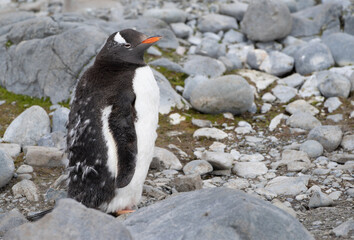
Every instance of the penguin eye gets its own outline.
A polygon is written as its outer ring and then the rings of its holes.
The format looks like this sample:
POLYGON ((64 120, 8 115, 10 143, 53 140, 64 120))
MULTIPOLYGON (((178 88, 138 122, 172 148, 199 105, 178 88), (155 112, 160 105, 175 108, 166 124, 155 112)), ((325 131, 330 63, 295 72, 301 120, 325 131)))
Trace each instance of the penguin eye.
POLYGON ((129 43, 125 43, 124 46, 126 48, 130 48, 131 46, 131 44, 129 43))

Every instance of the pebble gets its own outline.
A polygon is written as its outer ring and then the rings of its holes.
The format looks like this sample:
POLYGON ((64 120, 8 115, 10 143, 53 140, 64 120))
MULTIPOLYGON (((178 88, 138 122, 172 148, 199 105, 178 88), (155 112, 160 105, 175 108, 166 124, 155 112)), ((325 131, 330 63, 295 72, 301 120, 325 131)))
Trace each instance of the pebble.
POLYGON ((69 109, 65 107, 60 107, 54 111, 52 118, 52 132, 60 131, 66 133, 67 129, 66 130, 66 125, 68 121, 70 109, 69 109))
POLYGON ((15 158, 20 154, 21 150, 21 146, 18 144, 4 143, 0 143, 0 150, 4 152, 10 156, 10 157, 15 158))
POLYGON ((332 199, 325 194, 320 191, 315 191, 312 193, 312 197, 311 195, 309 203, 309 208, 323 207, 332 206, 334 203, 332 199))
POLYGON ((174 113, 169 115, 169 120, 170 124, 175 125, 177 125, 181 123, 181 122, 186 120, 186 117, 182 116, 178 113, 174 113))
POLYGON ((25 162, 30 165, 35 166, 39 166, 54 167, 63 166, 65 165, 63 161, 64 152, 59 150, 59 149, 53 147, 33 146, 28 146, 24 148, 24 151, 26 159, 25 162))
POLYGON ((208 161, 204 160, 195 160, 188 162, 183 168, 183 173, 187 175, 194 174, 205 175, 203 174, 209 173, 213 171, 213 167, 212 166, 208 161))
POLYGON ((308 137, 309 140, 314 140, 318 141, 322 145, 324 149, 330 152, 334 150, 340 145, 342 138, 343 134, 341 130, 338 126, 327 125, 325 126, 319 126, 314 128, 309 132, 308 137))
POLYGON ((213 143, 209 148, 211 151, 216 152, 224 152, 224 151, 226 147, 226 145, 220 142, 213 142, 213 143))
POLYGON ((304 100, 300 99, 288 104, 286 107, 286 111, 291 114, 293 114, 299 111, 302 112, 310 113, 312 115, 317 115, 319 112, 319 110, 315 107, 310 104, 304 100))
POLYGON ((178 23, 174 23, 170 24, 171 27, 176 36, 176 37, 181 38, 187 38, 193 33, 193 29, 189 26, 184 23, 180 22, 178 23))
POLYGON ((276 99, 276 97, 272 94, 268 92, 266 93, 262 96, 262 100, 266 102, 271 103, 275 101, 276 99))
POLYGON ((13 159, 11 157, 1 150, 0 151, 0 188, 1 188, 7 184, 12 178, 14 174, 15 168, 13 159))
POLYGON ((254 153, 256 154, 247 155, 249 154, 242 154, 240 158, 239 157, 240 161, 251 162, 259 162, 264 160, 265 159, 263 155, 259 153, 254 153))
POLYGON ((325 106, 330 114, 331 113, 337 109, 342 105, 342 103, 339 99, 338 97, 330 97, 329 99, 328 97, 324 104, 324 108, 325 106))
POLYGON ((283 84, 294 88, 298 88, 299 87, 304 83, 305 77, 300 75, 301 74, 295 73, 287 77, 283 78, 278 81, 279 84, 283 84))
POLYGON ((238 179, 231 179, 223 185, 223 186, 228 188, 240 190, 248 188, 250 185, 249 181, 246 179, 240 178, 236 178, 238 179))
POLYGON ((203 186, 203 182, 199 174, 191 174, 193 175, 188 175, 174 178, 173 181, 173 185, 178 192, 184 192, 193 191, 199 189, 201 189, 203 186))
POLYGON ((198 21, 198 29, 202 32, 212 32, 216 33, 222 30, 238 29, 238 25, 235 18, 223 15, 217 14, 209 14, 201 17, 198 21))
POLYGON ((337 123, 343 120, 343 115, 341 114, 335 114, 333 115, 329 115, 325 118, 328 120, 330 120, 336 123, 337 123))
POLYGON ((287 55, 281 52, 275 51, 273 51, 268 54, 260 66, 259 69, 276 76, 282 76, 288 73, 293 70, 294 64, 294 58, 287 55))
POLYGON ((264 163, 260 162, 237 162, 234 167, 232 171, 236 174, 241 177, 248 178, 255 178, 260 175, 267 173, 268 169, 264 163))
POLYGON ((309 113, 305 112, 297 111, 288 118, 286 122, 290 127, 296 128, 300 128, 306 130, 310 130, 318 126, 320 126, 322 125, 320 121, 312 115, 309 113))
POLYGON ((322 72, 318 72, 317 75, 316 75, 319 81, 318 88, 322 95, 327 98, 334 97, 341 97, 348 98, 349 94, 350 94, 351 84, 349 79, 341 74, 335 73, 328 71, 324 71, 322 72))
POLYGON ((323 152, 323 147, 318 141, 312 140, 308 140, 301 144, 300 149, 302 151, 307 153, 309 157, 314 158, 321 156, 323 152))
POLYGON ((208 128, 212 127, 212 122, 209 120, 205 120, 192 118, 192 124, 198 127, 203 128, 208 128))
POLYGON ((341 224, 332 230, 334 234, 338 237, 348 237, 348 235, 350 231, 354 231, 354 220, 352 219, 349 220, 341 224))
POLYGON ((348 135, 344 136, 341 142, 341 145, 345 151, 353 151, 354 149, 354 135, 348 135))
POLYGON ((212 165, 214 169, 222 170, 226 170, 231 169, 233 161, 233 157, 230 153, 216 152, 205 151, 202 155, 202 159, 207 161, 212 165))
POLYGON ((21 164, 20 168, 19 166, 16 172, 17 174, 32 173, 33 171, 33 167, 28 165, 23 164, 22 166, 21 164))
POLYGON ((180 170, 182 169, 182 165, 179 159, 170 151, 166 149, 158 147, 155 147, 154 151, 153 160, 153 161, 157 161, 164 166, 165 169, 176 170, 180 170))
POLYGON ((296 89, 292 87, 281 85, 277 85, 276 87, 272 89, 273 94, 278 98, 281 103, 286 103, 288 102, 297 95, 297 89, 296 89))
POLYGON ((39 193, 38 189, 34 183, 31 181, 26 179, 16 184, 12 187, 12 191, 15 198, 18 198, 22 196, 25 196, 27 200, 34 202, 37 202, 39 199, 39 193))
POLYGON ((282 113, 280 114, 279 114, 272 119, 269 125, 269 131, 274 131, 280 123, 282 119, 285 119, 285 115, 282 113))
POLYGON ((295 196, 301 193, 302 192, 306 192, 309 179, 309 176, 294 177, 278 176, 268 182, 265 188, 266 189, 275 193, 279 195, 288 195, 295 196))
POLYGON ((198 139, 204 137, 213 139, 217 140, 221 140, 227 138, 228 134, 223 131, 216 128, 200 128, 193 133, 193 137, 198 139))

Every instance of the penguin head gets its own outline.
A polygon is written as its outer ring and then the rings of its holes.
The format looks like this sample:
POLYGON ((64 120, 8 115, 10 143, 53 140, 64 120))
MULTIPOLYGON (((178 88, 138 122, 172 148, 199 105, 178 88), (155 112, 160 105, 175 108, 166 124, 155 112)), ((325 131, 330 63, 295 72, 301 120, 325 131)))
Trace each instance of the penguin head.
POLYGON ((119 32, 114 33, 110 35, 105 44, 97 56, 95 60, 102 63, 117 64, 133 64, 144 65, 144 54, 147 49, 156 42, 160 40, 160 36, 149 37, 144 34, 139 32, 132 29, 126 29, 119 32))

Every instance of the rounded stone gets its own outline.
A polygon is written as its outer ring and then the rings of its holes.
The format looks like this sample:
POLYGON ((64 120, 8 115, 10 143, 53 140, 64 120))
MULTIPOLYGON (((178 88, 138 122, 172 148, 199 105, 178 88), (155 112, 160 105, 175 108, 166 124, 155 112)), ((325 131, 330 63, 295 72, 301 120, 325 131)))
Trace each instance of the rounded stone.
POLYGON ((298 112, 300 111, 296 112, 287 119, 286 123, 291 127, 296 128, 300 128, 306 130, 310 130, 317 126, 321 126, 321 122, 315 117, 310 114, 311 113, 305 112, 298 112))
POLYGON ((0 151, 0 188, 4 186, 12 179, 14 172, 15 168, 14 163, 11 157, 1 150, 0 151))
POLYGON ((334 150, 340 145, 342 138, 343 133, 342 133, 341 129, 337 126, 327 125, 323 126, 319 126, 314 128, 309 132, 308 139, 310 140, 314 140, 318 141, 322 145, 324 149, 330 152, 334 150))
POLYGON ((3 139, 4 141, 14 143, 18 143, 22 145, 35 145, 39 139, 46 135, 50 133, 50 120, 47 113, 42 107, 38 106, 32 106, 23 112, 16 118, 12 121, 10 125, 6 130, 3 139))
POLYGON ((183 167, 183 171, 186 175, 193 174, 197 174, 202 175, 213 171, 213 169, 212 165, 208 162, 204 160, 195 160, 188 163, 183 167))
POLYGON ((350 92, 351 86, 349 79, 342 75, 341 74, 333 73, 326 71, 318 74, 319 82, 318 88, 323 96, 327 98, 334 97, 341 97, 348 98, 350 92))
POLYGON ((354 63, 354 36, 351 35, 346 33, 338 32, 339 33, 334 33, 324 37, 323 38, 324 43, 328 46, 332 53, 334 59, 336 63, 340 66, 353 65, 354 63))
POLYGON ((302 75, 306 75, 316 71, 324 70, 334 65, 334 61, 330 51, 328 47, 324 43, 313 41, 308 43, 302 45, 302 46, 296 53, 294 57, 295 61, 295 67, 296 71, 302 75))
POLYGON ((312 140, 308 140, 306 141, 300 145, 300 151, 306 152, 307 153, 309 157, 311 157, 315 158, 321 156, 323 152, 323 147, 318 141, 312 140))
POLYGON ((201 32, 212 32, 216 33, 222 30, 237 29, 238 25, 235 18, 228 16, 217 14, 209 14, 201 17, 198 21, 198 27, 201 32))
POLYGON ((204 113, 208 113, 215 114, 220 113, 229 112, 233 114, 240 114, 248 110, 252 106, 254 98, 252 89, 248 83, 245 79, 239 76, 235 75, 226 75, 221 77, 204 81, 200 84, 199 84, 197 89, 195 88, 192 92, 190 98, 191 105, 196 109, 204 113))
POLYGON ((241 27, 242 31, 246 34, 249 39, 256 41, 269 41, 278 39, 286 37, 290 33, 292 29, 292 17, 288 8, 285 4, 280 1, 270 0, 260 0, 256 1, 251 1, 248 7, 243 19, 241 23, 241 27))

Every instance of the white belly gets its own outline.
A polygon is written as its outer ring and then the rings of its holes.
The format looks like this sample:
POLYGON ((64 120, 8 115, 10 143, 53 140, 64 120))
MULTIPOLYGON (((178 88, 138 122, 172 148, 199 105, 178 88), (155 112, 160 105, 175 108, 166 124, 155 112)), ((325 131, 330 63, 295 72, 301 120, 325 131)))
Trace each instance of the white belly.
POLYGON ((116 189, 114 199, 110 202, 105 210, 107 212, 113 212, 127 208, 130 208, 138 204, 141 198, 143 186, 153 155, 154 148, 156 137, 157 137, 156 130, 158 123, 159 92, 159 88, 149 66, 137 68, 133 82, 133 89, 136 96, 135 107, 137 115, 137 120, 135 124, 135 128, 137 137, 137 152, 135 172, 131 181, 125 188, 116 189))

